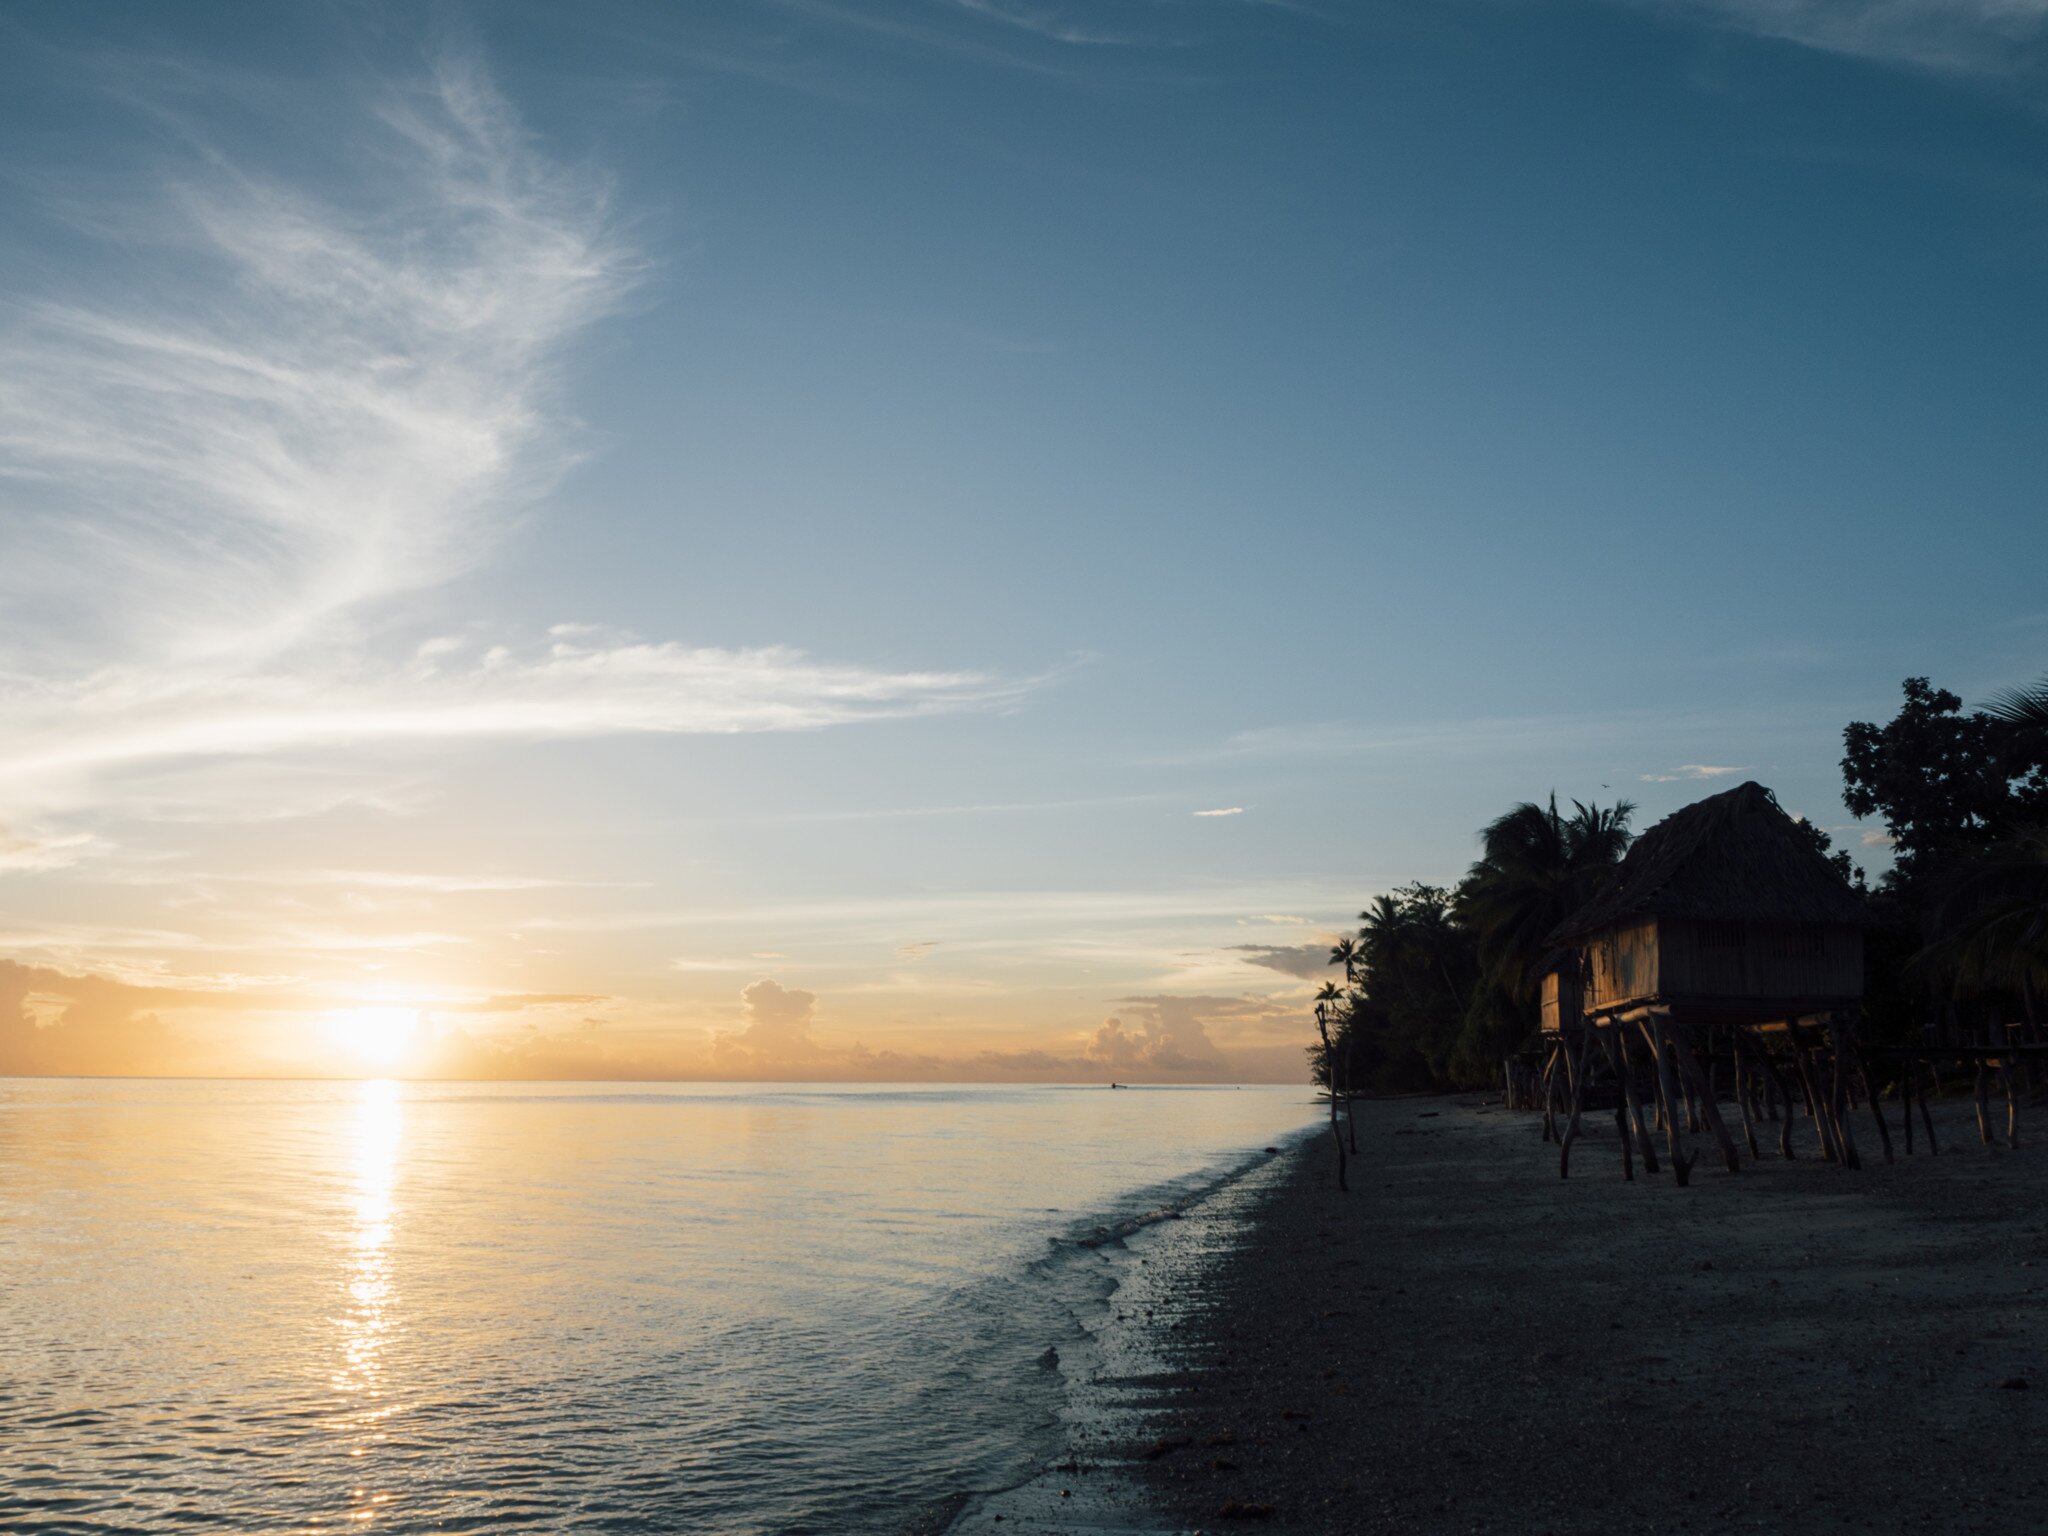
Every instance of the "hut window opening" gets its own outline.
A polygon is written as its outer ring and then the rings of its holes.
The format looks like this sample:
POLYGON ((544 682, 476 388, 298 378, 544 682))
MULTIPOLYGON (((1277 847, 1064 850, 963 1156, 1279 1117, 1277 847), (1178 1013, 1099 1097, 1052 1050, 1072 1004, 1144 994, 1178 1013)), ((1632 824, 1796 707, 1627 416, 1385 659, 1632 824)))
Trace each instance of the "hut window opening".
POLYGON ((1699 924, 1701 946, 1708 949, 1739 949, 1746 946, 1746 925, 1740 921, 1704 921, 1699 924))

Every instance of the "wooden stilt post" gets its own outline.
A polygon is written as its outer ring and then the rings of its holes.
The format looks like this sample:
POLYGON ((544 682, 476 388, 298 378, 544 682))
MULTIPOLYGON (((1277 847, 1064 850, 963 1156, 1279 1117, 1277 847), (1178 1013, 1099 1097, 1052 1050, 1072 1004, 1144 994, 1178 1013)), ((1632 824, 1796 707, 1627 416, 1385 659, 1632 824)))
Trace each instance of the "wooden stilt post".
POLYGON ((1909 1058, 1904 1069, 1898 1077, 1904 1126, 1905 1150, 1908 1156, 1914 1155, 1913 1097, 1913 1079, 1916 1062, 1909 1058))
POLYGON ((2018 1121, 2019 1105, 2016 1089, 2016 1074, 2012 1057, 2008 1055, 2000 1060, 2000 1072, 2008 1108, 2007 1145, 2016 1150, 2020 1145, 2018 1135, 2018 1121))
POLYGON ((1990 1126, 1988 1096, 1989 1067, 1983 1059, 1979 1058, 1976 1064, 1975 1081, 1975 1105, 1980 1138, 1984 1146, 1994 1145, 1994 1139, 1990 1126))
POLYGON ((1793 1160, 1794 1155, 1792 1143, 1793 1101, 1788 1087, 1784 1081, 1768 1049, 1759 1042, 1757 1051, 1760 1064, 1770 1083, 1775 1107, 1782 1107, 1782 1115, 1779 1119, 1779 1153, 1785 1160, 1793 1160))
POLYGON ((1855 1078, 1860 1081, 1876 1124, 1886 1164, 1895 1162, 1887 1123, 1880 1103, 1876 1086, 1861 1050, 1857 1017, 1853 1012, 1849 1018, 1838 1023, 1836 1029, 1838 1052, 1845 1053, 1844 1075, 1853 1071, 1855 1078))
POLYGON ((1719 1145, 1729 1172, 1740 1172, 1739 1158, 1735 1145, 1722 1119, 1709 1081, 1700 1066, 1690 1046, 1687 1027, 1674 1019, 1669 1026, 1671 1043, 1679 1071, 1697 1100, 1702 1118, 1719 1145))
POLYGON ((1542 1140, 1547 1143, 1556 1140, 1555 1110, 1557 1091, 1556 1082, 1561 1046, 1553 1043, 1543 1070, 1541 1084, 1543 1116, 1542 1127, 1542 1140))
POLYGON ((1795 1035, 1794 1058, 1806 1110, 1816 1129, 1822 1155, 1825 1161, 1838 1163, 1839 1159, 1826 1115, 1815 1088, 1814 1077, 1806 1048, 1798 1042, 1795 1035))
POLYGON ((1640 1096, 1637 1092, 1634 1065, 1629 1047, 1626 1025, 1615 1024, 1612 1029, 1611 1044, 1617 1058, 1623 1100, 1632 1122, 1635 1142, 1640 1149, 1645 1173, 1653 1177, 1660 1171, 1653 1141, 1649 1134, 1640 1096))
POLYGON ((1829 1083, 1829 1107, 1844 1167, 1852 1171, 1860 1170, 1861 1164, 1853 1133, 1853 1128, 1846 1113, 1846 1102, 1853 1051, 1849 1027, 1838 1017, 1828 1023, 1831 1061, 1829 1083))
POLYGON ((1753 1161, 1761 1158, 1752 1115, 1748 1081, 1745 1069, 1741 1025, 1731 1026, 1730 1035, 1732 1067, 1736 1100, 1740 1111, 1745 1138, 1753 1161))
POLYGON ((1873 1079, 1866 1061, 1858 1050, 1855 1059, 1857 1072, 1878 1131, 1881 1146, 1886 1163, 1891 1164, 1895 1161, 1887 1121, 1880 1102, 1877 1086, 1873 1079))
POLYGON ((1587 1057, 1589 1041, 1586 1030, 1582 1025, 1579 1045, 1573 1061, 1570 1079, 1572 1087, 1571 1111, 1560 1142, 1560 1179, 1568 1179, 1570 1151, 1578 1133, 1590 1066, 1587 1057))
MULTIPOLYGON (((1629 1115, 1631 1096, 1626 1083, 1626 1068, 1616 1051, 1616 1041, 1612 1035, 1602 1035, 1600 1039, 1611 1069, 1615 1072, 1617 1083, 1615 1114, 1617 1137, 1620 1147, 1625 1182, 1633 1182, 1635 1177, 1632 1150, 1633 1139, 1629 1115)), ((1590 1030, 1598 1027, 1588 1021, 1585 1027, 1590 1030)))
POLYGON ((1688 1154, 1684 1146, 1677 1110, 1679 1092, 1663 1014, 1652 1010, 1644 1029, 1652 1051, 1664 1116, 1668 1147, 1676 1182, 1681 1187, 1687 1186, 1696 1154, 1688 1154))
MULTIPOLYGON (((1925 1132, 1929 1147, 1930 1156, 1939 1156, 1939 1150, 1928 1106, 1927 1094, 1921 1093, 1919 1103, 1923 1129, 1925 1132)), ((1934 1073, 1935 1091, 1939 1093, 1939 1075, 1934 1073)))

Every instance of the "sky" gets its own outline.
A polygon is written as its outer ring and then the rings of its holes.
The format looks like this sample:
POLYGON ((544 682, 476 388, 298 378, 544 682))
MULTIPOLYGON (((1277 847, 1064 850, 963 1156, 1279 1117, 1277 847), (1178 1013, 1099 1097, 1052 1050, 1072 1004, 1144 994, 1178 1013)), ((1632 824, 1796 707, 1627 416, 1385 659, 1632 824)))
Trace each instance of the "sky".
POLYGON ((766 0, 753 4, 21 4, 0 22, 0 1072, 884 1079, 1295 1080, 1328 945, 1377 892, 1460 875, 1486 822, 1523 799, 1635 800, 1638 825, 1750 777, 1879 870, 1884 840, 1840 804, 1841 727, 1890 715, 1913 674, 1979 699, 2047 668, 2048 0, 1442 0, 1427 5, 1225 0, 766 0))

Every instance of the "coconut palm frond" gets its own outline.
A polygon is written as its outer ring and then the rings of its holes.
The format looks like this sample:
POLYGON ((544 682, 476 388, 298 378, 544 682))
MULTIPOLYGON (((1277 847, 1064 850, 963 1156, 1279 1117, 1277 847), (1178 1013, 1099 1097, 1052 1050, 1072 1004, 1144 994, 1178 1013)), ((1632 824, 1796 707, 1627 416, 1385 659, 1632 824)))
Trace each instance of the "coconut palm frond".
POLYGON ((2032 826, 1976 856, 1955 870, 1939 889, 1932 914, 1933 940, 1909 962, 1920 972, 1949 975, 1959 992, 2048 987, 2048 826, 2032 826))
POLYGON ((2048 729, 2048 673, 2036 684, 2004 690, 1993 696, 1983 706, 1983 712, 2010 724, 2023 727, 2048 729))

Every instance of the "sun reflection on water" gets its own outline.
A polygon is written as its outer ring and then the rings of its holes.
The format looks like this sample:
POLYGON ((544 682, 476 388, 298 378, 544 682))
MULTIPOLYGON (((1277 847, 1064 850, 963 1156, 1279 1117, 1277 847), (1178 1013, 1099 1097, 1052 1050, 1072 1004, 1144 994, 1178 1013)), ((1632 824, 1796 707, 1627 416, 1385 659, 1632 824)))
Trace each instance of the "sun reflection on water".
MULTIPOLYGON (((364 1458, 388 1438, 387 1422, 397 1410, 388 1397, 386 1350, 396 1326, 397 1293, 391 1258, 395 1187, 402 1149, 403 1107, 400 1085, 387 1079, 361 1082, 348 1150, 351 1155, 352 1195, 341 1240, 346 1254, 341 1286, 346 1300, 337 1319, 339 1357, 330 1382, 342 1401, 336 1428, 347 1439, 349 1457, 364 1458)), ((376 1519, 392 1497, 358 1481, 349 1491, 348 1519, 360 1523, 376 1519)))

